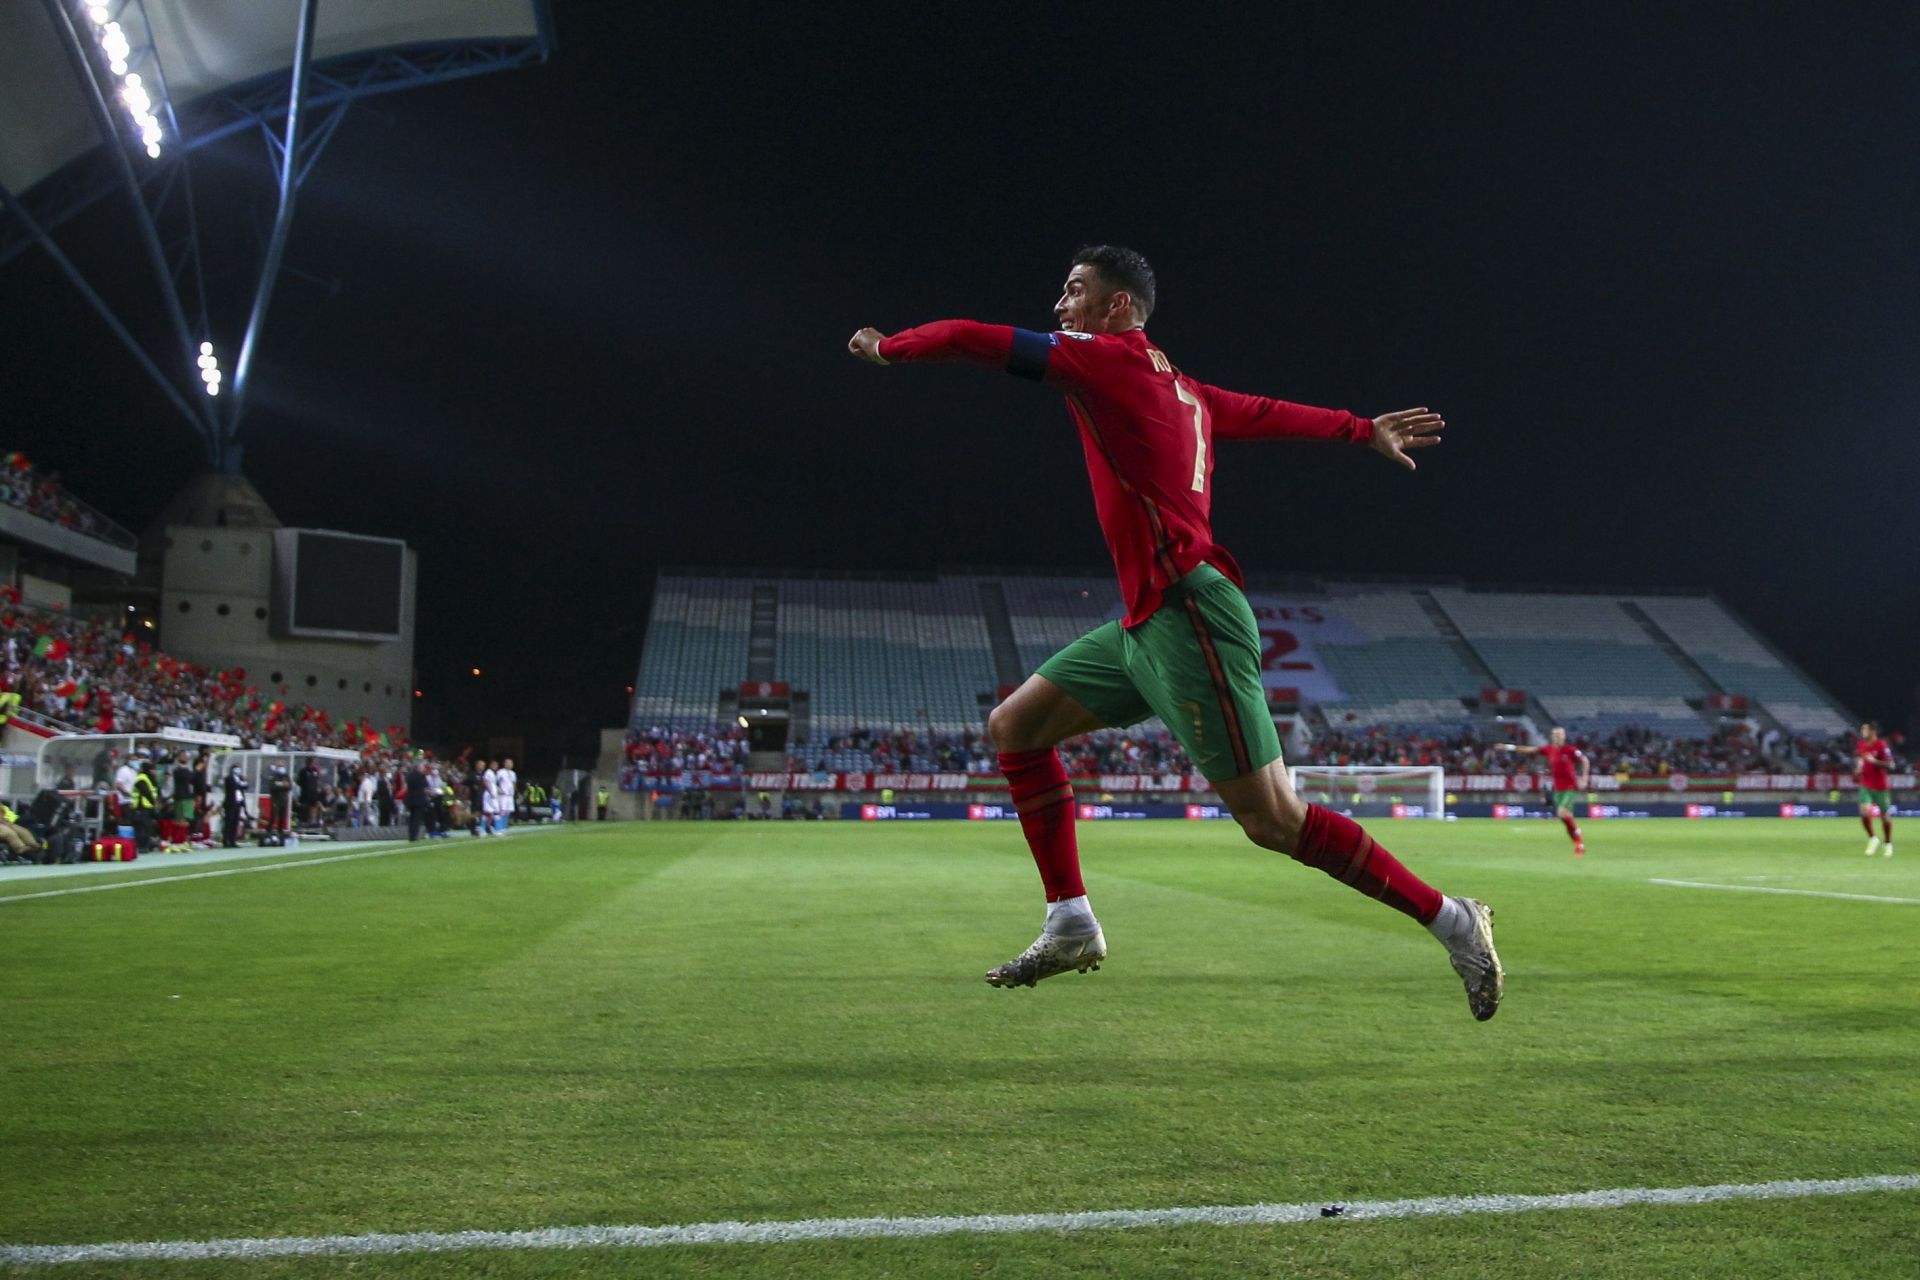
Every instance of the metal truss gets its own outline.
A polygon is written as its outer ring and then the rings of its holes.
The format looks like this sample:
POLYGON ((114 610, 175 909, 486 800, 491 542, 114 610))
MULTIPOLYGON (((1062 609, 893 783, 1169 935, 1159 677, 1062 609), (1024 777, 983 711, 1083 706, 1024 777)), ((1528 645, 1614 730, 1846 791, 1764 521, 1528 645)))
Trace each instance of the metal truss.
POLYGON ((544 63, 554 47, 549 0, 533 0, 537 34, 528 39, 441 42, 365 51, 313 63, 308 56, 318 0, 302 0, 294 63, 288 68, 177 107, 168 97, 142 0, 108 0, 124 29, 138 15, 137 37, 127 61, 159 85, 168 137, 159 159, 135 164, 127 152, 138 147, 115 117, 68 0, 41 0, 65 46, 105 144, 21 194, 0 190, 0 267, 32 247, 42 247, 198 432, 215 467, 237 472, 241 456, 238 437, 252 361, 277 276, 297 194, 353 103, 363 98, 544 63), (224 411, 199 385, 187 393, 161 370, 174 359, 154 360, 53 240, 53 231, 116 190, 126 193, 135 211, 135 230, 160 287, 184 371, 197 373, 198 335, 211 334, 200 239, 188 157, 196 150, 248 130, 258 131, 275 172, 277 206, 224 411))
MULTIPOLYGON (((416 45, 344 55, 311 65, 307 109, 342 108, 363 98, 540 64, 552 53, 551 36, 539 35, 527 40, 416 45)), ((268 75, 176 109, 175 134, 160 162, 150 167, 149 181, 200 148, 250 129, 259 131, 277 167, 278 130, 286 116, 290 70, 268 75)), ((43 229, 55 230, 114 189, 117 180, 104 156, 94 152, 39 183, 25 198, 43 229)), ((37 242, 10 220, 0 226, 0 267, 37 242)), ((324 120, 312 136, 332 136, 324 120)), ((319 152, 308 153, 307 169, 319 152)), ((544 2, 538 8, 545 27, 544 2)))

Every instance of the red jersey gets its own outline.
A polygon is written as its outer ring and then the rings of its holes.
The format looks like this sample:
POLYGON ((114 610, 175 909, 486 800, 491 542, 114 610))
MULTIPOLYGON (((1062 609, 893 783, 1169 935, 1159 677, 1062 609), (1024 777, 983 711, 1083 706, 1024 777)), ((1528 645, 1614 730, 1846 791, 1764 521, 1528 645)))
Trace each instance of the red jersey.
POLYGON ((1154 614, 1167 587, 1204 562, 1239 584, 1245 582, 1233 558, 1213 540, 1210 521, 1214 439, 1307 438, 1369 443, 1373 422, 1342 410, 1321 409, 1213 388, 1180 372, 1140 329, 1097 335, 1068 331, 1047 333, 951 319, 901 331, 880 342, 879 355, 888 362, 966 361, 996 366, 1062 391, 1080 433, 1098 518, 1114 563, 1127 610, 1124 625, 1134 626, 1154 614))
POLYGON ((1549 765, 1552 781, 1552 791, 1576 790, 1579 786, 1579 773, 1575 763, 1584 758, 1584 754, 1572 744, 1557 745, 1547 744, 1540 748, 1540 753, 1549 765))
POLYGON ((1870 742, 1857 742, 1856 747, 1856 765, 1860 787, 1865 790, 1884 791, 1889 788, 1888 771, 1894 763, 1890 746, 1886 738, 1876 738, 1870 742))

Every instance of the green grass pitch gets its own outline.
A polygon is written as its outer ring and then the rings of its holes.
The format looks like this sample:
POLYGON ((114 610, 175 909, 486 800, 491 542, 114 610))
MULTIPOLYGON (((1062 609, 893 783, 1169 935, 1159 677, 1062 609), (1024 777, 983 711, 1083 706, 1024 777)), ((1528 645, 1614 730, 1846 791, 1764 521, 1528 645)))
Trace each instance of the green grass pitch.
MULTIPOLYGON (((1087 881, 1113 950, 1104 970, 1003 993, 979 976, 1030 941, 1041 917, 1037 879, 1014 824, 599 824, 503 841, 457 841, 335 865, 0 904, 6 975, 0 998, 0 1244, 1172 1207, 1673 1186, 1920 1173, 1920 905, 1657 886, 1652 878, 1920 899, 1920 861, 1863 857, 1857 822, 1752 820, 1589 823, 1589 856, 1575 860, 1557 823, 1374 822, 1381 840, 1439 887, 1493 903, 1508 976, 1507 1006, 1490 1024, 1473 1023, 1441 948, 1404 917, 1243 840, 1229 823, 1081 824, 1087 881)), ((146 1276, 950 1275, 1725 1276, 1920 1275, 1920 1195, 1886 1192, 1838 1198, 1452 1218, 758 1245, 20 1268, 20 1274, 146 1276)), ((0 882, 0 896, 103 880, 0 882)))

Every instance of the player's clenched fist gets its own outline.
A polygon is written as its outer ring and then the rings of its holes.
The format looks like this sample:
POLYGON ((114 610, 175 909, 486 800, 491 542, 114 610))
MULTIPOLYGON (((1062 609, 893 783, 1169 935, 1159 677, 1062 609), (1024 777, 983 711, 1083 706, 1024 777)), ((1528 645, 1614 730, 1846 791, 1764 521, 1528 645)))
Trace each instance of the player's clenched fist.
POLYGON ((879 344, 886 336, 873 327, 862 327, 849 339, 848 349, 851 354, 875 364, 884 365, 888 363, 879 353, 879 344))

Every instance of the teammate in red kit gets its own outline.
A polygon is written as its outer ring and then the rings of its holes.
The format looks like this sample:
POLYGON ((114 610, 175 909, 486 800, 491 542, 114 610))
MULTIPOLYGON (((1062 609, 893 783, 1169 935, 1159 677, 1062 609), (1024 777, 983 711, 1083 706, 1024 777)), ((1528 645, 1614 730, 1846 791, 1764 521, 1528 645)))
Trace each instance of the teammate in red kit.
POLYGON ((1555 813, 1572 839, 1575 856, 1584 856, 1583 836, 1574 819, 1574 808, 1580 794, 1589 788, 1591 761, 1579 748, 1567 743, 1565 728, 1555 727, 1549 731, 1549 744, 1540 747, 1499 743, 1499 750, 1526 755, 1541 754, 1548 763, 1551 777, 1551 799, 1555 813))
POLYGON ((1892 809, 1888 773, 1894 762, 1890 744, 1880 736, 1877 724, 1865 721, 1860 727, 1856 750, 1856 775, 1859 787, 1859 813, 1869 838, 1865 853, 1870 857, 1878 850, 1892 857, 1891 823, 1892 809), (1873 834, 1872 817, 1876 809, 1881 819, 1884 844, 1873 834))
POLYGON ((985 975, 995 987, 1028 986, 1060 973, 1098 968, 1108 948, 1081 881, 1072 789, 1055 744, 1101 727, 1130 725, 1157 714, 1166 722, 1253 842, 1317 868, 1416 919, 1445 945, 1477 1019, 1492 1018, 1503 995, 1503 973, 1492 942, 1492 911, 1473 899, 1444 896, 1421 880, 1345 816, 1300 800, 1291 787, 1260 681, 1260 637, 1233 558, 1213 540, 1209 521, 1216 439, 1311 438, 1367 446, 1411 470, 1410 450, 1439 443, 1440 416, 1420 407, 1372 419, 1214 388, 1185 375, 1148 336, 1144 326, 1156 303, 1153 271, 1141 254, 1114 246, 1096 246, 1077 253, 1054 311, 1060 328, 1049 333, 955 319, 886 334, 864 327, 848 341, 849 352, 876 365, 960 361, 1000 368, 1063 393, 1080 435, 1098 518, 1117 571, 1126 614, 1057 653, 990 714, 988 727, 1049 900, 1042 933, 1023 953, 985 975))

